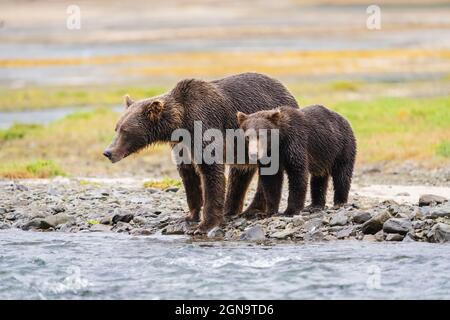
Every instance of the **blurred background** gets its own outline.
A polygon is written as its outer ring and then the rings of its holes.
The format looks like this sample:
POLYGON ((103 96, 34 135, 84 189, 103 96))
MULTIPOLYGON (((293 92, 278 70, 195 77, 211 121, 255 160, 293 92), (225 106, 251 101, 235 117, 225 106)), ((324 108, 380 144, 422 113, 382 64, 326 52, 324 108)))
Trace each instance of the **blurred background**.
POLYGON ((181 0, 139 0, 121 1, 91 0, 53 1, 49 0, 19 1, 1 0, 0 5, 0 178, 20 178, 49 177, 57 175, 80 176, 177 176, 167 146, 156 146, 112 166, 101 154, 113 136, 115 123, 122 109, 122 96, 128 92, 134 99, 149 97, 170 89, 181 79, 195 77, 209 80, 237 73, 251 71, 268 74, 282 81, 296 97, 300 105, 323 104, 341 113, 351 121, 359 142, 358 171, 377 167, 397 167, 409 163, 430 170, 450 165, 450 5, 448 1, 409 0, 379 1, 375 3, 380 9, 380 29, 367 28, 367 23, 373 12, 366 9, 374 3, 361 0, 298 1, 294 0, 203 1, 181 0))

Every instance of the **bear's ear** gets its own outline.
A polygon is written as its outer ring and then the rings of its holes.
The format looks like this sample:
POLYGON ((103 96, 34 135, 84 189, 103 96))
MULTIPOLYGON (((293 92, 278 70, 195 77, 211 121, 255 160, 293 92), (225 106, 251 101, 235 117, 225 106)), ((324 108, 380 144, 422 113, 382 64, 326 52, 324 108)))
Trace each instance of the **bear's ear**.
POLYGON ((163 110, 164 106, 163 101, 159 100, 155 100, 150 103, 150 104, 146 106, 146 112, 149 118, 154 119, 158 118, 161 113, 163 110))
POLYGON ((129 94, 125 95, 123 99, 124 99, 124 104, 126 109, 134 103, 134 99, 133 101, 130 96, 128 95, 129 94))
POLYGON ((236 114, 238 123, 240 126, 248 117, 248 115, 244 113, 240 112, 236 112, 238 113, 236 114))
POLYGON ((271 111, 269 115, 268 114, 268 119, 275 124, 279 124, 278 123, 281 117, 281 111, 278 109, 271 111))

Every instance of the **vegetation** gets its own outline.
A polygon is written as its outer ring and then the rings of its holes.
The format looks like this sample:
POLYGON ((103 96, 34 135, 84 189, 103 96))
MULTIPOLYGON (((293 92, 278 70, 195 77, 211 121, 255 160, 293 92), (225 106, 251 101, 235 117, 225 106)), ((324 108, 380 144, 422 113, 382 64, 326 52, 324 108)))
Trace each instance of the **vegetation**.
POLYGON ((48 178, 58 176, 66 176, 66 174, 54 161, 50 160, 37 160, 32 162, 20 163, 12 162, 5 164, 2 163, 0 166, 0 177, 4 178, 13 179, 40 178, 48 178))
POLYGON ((170 177, 164 177, 163 179, 144 182, 144 187, 147 188, 155 188, 163 190, 168 188, 171 187, 181 187, 182 185, 181 180, 169 178, 170 177))
POLYGON ((42 129, 42 126, 35 124, 25 124, 15 123, 9 128, 4 130, 0 130, 0 144, 3 142, 16 139, 20 139, 24 137, 26 135, 34 132, 38 130, 38 129, 42 129))
MULTIPOLYGON (((305 91, 308 95, 297 97, 301 106, 319 102, 344 115, 352 123, 358 142, 358 155, 357 160, 359 164, 383 161, 401 162, 405 160, 412 160, 425 163, 430 166, 448 164, 450 157, 450 97, 412 98, 370 96, 371 88, 375 92, 376 88, 365 82, 336 82, 315 85, 310 88, 307 84, 292 85, 293 92, 305 91), (359 96, 346 98, 346 91, 353 95, 364 91, 363 99, 359 96), (318 88, 325 89, 328 95, 313 91, 318 88), (342 94, 338 100, 333 93, 342 94)), ((75 176, 121 176, 125 175, 152 176, 159 175, 176 176, 176 169, 171 160, 168 145, 153 146, 143 151, 137 156, 133 156, 113 165, 102 156, 102 151, 110 142, 114 135, 114 126, 120 114, 109 108, 100 108, 84 111, 80 111, 45 126, 35 125, 14 124, 11 128, 0 131, 0 177, 9 178, 43 178, 68 174, 75 176)), ((172 186, 180 186, 180 181, 166 178, 162 180, 145 182, 145 186, 163 189, 172 186)), ((158 89, 150 89, 146 92, 135 89, 137 97, 150 95, 158 89)), ((114 98, 120 99, 122 92, 134 90, 125 89, 114 98)))

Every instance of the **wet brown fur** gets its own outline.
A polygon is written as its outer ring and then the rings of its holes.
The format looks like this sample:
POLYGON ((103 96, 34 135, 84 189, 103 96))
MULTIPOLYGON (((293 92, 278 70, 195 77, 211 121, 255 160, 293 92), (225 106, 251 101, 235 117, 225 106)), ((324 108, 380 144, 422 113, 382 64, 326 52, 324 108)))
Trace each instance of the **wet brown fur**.
POLYGON ((298 214, 304 207, 308 178, 308 172, 311 176, 310 181, 312 203, 307 209, 323 209, 326 201, 326 194, 329 177, 332 176, 334 187, 334 206, 341 206, 347 202, 353 171, 356 154, 356 141, 350 125, 347 120, 338 114, 322 106, 315 105, 296 110, 292 108, 281 107, 277 110, 262 111, 249 115, 238 113, 237 117, 242 130, 279 129, 279 157, 280 165, 277 175, 260 175, 261 184, 267 204, 266 214, 278 214, 284 170, 287 174, 289 182, 288 204, 284 214, 289 215, 298 214))
MULTIPOLYGON (((275 108, 284 105, 298 109, 295 99, 281 83, 264 75, 253 73, 244 73, 209 82, 195 79, 182 80, 169 92, 160 96, 135 102, 128 98, 124 100, 127 108, 117 125, 117 136, 108 149, 112 152, 111 160, 114 162, 155 142, 170 142, 172 131, 179 128, 187 129, 193 137, 194 121, 202 121, 203 131, 212 128, 221 130, 225 137, 225 129, 238 129, 236 114, 239 110, 248 113, 275 108)), ((224 164, 181 164, 177 167, 185 188, 189 210, 188 220, 198 220, 203 206, 203 214, 199 228, 202 233, 222 223, 224 213, 228 215, 239 214, 242 210, 245 194, 252 178, 258 168, 249 166, 231 166, 228 178, 228 187, 225 187, 224 164)), ((248 211, 265 209, 266 205, 262 189, 259 185, 258 190, 248 211)))

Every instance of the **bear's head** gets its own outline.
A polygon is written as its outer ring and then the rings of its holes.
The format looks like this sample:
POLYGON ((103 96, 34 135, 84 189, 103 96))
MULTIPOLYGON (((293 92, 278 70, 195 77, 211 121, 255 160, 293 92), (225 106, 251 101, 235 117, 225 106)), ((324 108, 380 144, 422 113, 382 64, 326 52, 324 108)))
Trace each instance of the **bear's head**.
POLYGON ((274 110, 268 110, 256 112, 250 115, 240 112, 237 113, 237 120, 240 128, 243 130, 246 141, 246 145, 248 146, 248 155, 251 160, 260 159, 262 156, 270 153, 271 137, 272 139, 273 134, 278 134, 279 124, 281 116, 281 112, 278 108, 274 110))
POLYGON ((124 98, 125 110, 116 125, 115 129, 116 135, 111 143, 102 154, 106 157, 113 163, 117 162, 131 154, 135 153, 156 142, 168 141, 172 132, 181 120, 179 112, 175 109, 165 97, 157 97, 134 102, 127 94, 124 98))

